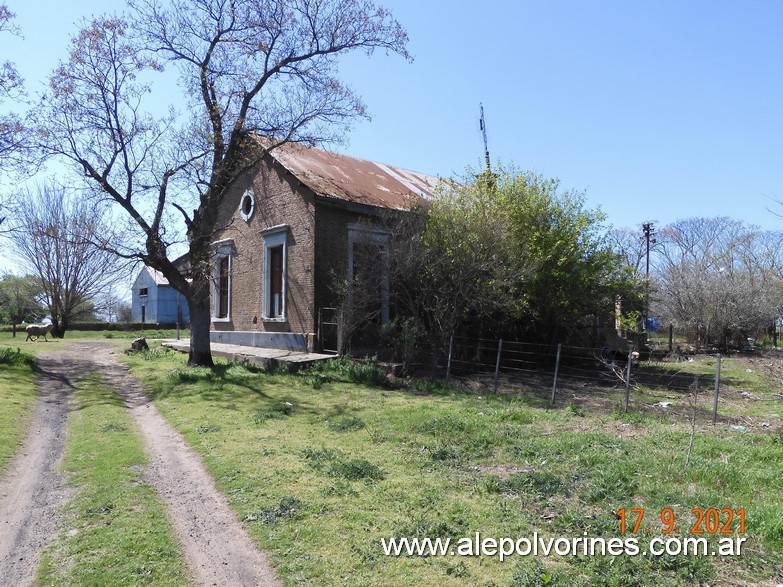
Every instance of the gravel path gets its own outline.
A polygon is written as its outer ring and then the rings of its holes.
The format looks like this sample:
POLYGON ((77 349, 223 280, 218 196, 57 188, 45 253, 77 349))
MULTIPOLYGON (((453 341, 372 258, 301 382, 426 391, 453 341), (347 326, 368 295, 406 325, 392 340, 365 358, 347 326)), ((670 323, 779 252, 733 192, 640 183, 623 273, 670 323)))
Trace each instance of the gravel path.
POLYGON ((198 586, 262 587, 279 585, 264 554, 259 551, 207 473, 199 457, 161 415, 145 395, 141 385, 115 357, 121 350, 113 343, 77 341, 40 357, 42 398, 26 441, 5 479, 0 484, 0 585, 27 585, 32 581, 41 549, 56 532, 58 518, 57 507, 65 497, 58 466, 62 457, 69 396, 74 382, 94 371, 99 371, 124 399, 141 432, 149 462, 144 479, 158 490, 185 556, 193 583, 198 586))

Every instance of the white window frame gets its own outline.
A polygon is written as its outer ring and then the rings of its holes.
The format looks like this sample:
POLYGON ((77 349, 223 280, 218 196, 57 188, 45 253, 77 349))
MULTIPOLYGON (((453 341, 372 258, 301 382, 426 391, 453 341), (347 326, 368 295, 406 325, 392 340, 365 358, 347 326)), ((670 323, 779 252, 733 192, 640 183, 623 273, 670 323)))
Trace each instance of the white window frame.
POLYGON ((380 325, 382 326, 388 323, 390 319, 390 302, 389 251, 391 236, 391 231, 383 228, 371 226, 361 221, 348 226, 348 279, 351 284, 354 278, 354 262, 353 253, 355 244, 372 244, 381 248, 383 277, 381 287, 381 308, 380 325))
POLYGON ((263 251, 263 275, 262 298, 262 320, 266 322, 287 322, 287 266, 289 225, 279 225, 262 230, 261 234, 264 240, 263 251), (271 316, 271 306, 270 293, 272 285, 272 269, 270 259, 270 250, 282 246, 282 257, 281 314, 277 316, 271 316))
POLYGON ((254 193, 252 189, 247 189, 243 194, 240 199, 239 209, 240 215, 245 222, 249 222, 253 215, 255 211, 255 197, 254 193), (244 203, 249 197, 250 203, 250 210, 246 213, 244 203))
POLYGON ((212 244, 213 250, 213 299, 212 322, 218 322, 222 323, 231 321, 232 312, 233 268, 233 259, 235 252, 233 240, 226 240, 217 242, 212 244), (225 317, 218 317, 219 306, 220 302, 220 263, 223 258, 228 258, 228 288, 227 313, 225 317))

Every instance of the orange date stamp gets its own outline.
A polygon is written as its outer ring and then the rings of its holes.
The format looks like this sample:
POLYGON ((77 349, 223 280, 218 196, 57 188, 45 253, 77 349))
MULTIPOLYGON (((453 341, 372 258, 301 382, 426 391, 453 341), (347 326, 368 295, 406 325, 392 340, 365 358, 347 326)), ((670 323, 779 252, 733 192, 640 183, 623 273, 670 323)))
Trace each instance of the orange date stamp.
POLYGON ((656 515, 651 515, 643 508, 620 509, 614 512, 620 522, 620 529, 621 533, 629 532, 635 534, 641 532, 650 533, 653 529, 643 526, 644 520, 651 518, 660 521, 660 533, 665 534, 679 534, 685 532, 692 534, 724 534, 745 533, 745 509, 720 508, 700 508, 696 507, 691 509, 692 517, 685 521, 684 527, 672 508, 667 507, 660 510, 656 515))

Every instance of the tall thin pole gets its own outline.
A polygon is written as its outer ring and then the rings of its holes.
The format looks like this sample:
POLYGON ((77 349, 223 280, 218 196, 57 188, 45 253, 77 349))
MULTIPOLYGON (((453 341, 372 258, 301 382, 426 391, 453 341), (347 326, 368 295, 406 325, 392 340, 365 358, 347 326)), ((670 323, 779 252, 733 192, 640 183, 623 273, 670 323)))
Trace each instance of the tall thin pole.
POLYGON ((717 417, 719 396, 720 381, 721 363, 721 356, 720 352, 717 356, 716 374, 715 381, 714 395, 713 416, 713 425, 715 425, 717 421, 717 417))
POLYGON ((558 343, 556 357, 556 361, 554 373, 554 378, 552 391, 550 405, 554 406, 555 402, 558 376, 560 360, 562 343, 558 343))
POLYGON ((629 408, 630 393, 630 389, 631 371, 633 351, 633 347, 631 345, 628 352, 626 374, 625 389, 625 393, 624 412, 627 413, 629 408))
POLYGON ((650 269, 650 244, 656 242, 654 238, 651 238, 654 233, 653 223, 643 223, 643 230, 644 236, 646 243, 646 296, 643 317, 643 332, 647 333, 649 313, 650 281, 649 283, 650 269))
POLYGON ((493 392, 497 392, 499 375, 501 358, 502 351, 503 341, 504 340, 500 339, 498 345, 495 374, 494 379, 494 387, 493 392))
POLYGON ((454 337, 453 333, 450 337, 448 355, 446 374, 445 380, 447 384, 450 379, 450 375, 452 362, 452 358, 453 346, 454 337))

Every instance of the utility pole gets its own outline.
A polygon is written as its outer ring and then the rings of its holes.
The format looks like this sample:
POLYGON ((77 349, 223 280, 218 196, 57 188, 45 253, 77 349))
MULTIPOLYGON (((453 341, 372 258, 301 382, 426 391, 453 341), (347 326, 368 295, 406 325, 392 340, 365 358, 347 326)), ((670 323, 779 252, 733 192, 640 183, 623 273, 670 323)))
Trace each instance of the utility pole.
POLYGON ((646 334, 648 331, 649 305, 650 291, 650 245, 657 243, 654 237, 655 231, 652 223, 643 223, 643 229, 644 237, 646 241, 646 294, 645 305, 643 315, 643 330, 646 334))

